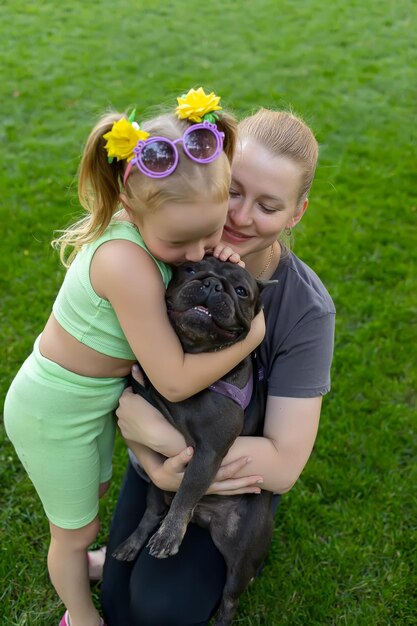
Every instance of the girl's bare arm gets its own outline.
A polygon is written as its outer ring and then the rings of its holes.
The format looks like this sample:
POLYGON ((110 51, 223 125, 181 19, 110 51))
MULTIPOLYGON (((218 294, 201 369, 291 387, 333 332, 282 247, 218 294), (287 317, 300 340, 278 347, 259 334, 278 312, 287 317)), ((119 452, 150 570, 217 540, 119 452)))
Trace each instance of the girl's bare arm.
POLYGON ((265 323, 262 313, 257 315, 247 337, 233 346, 218 352, 197 354, 185 354, 168 318, 165 302, 165 290, 159 270, 149 255, 134 243, 123 240, 115 240, 103 244, 94 255, 91 267, 91 278, 93 286, 97 293, 112 304, 127 339, 141 366, 158 391, 169 400, 175 402, 182 400, 202 390, 227 373, 244 358, 262 341, 265 331, 265 323))

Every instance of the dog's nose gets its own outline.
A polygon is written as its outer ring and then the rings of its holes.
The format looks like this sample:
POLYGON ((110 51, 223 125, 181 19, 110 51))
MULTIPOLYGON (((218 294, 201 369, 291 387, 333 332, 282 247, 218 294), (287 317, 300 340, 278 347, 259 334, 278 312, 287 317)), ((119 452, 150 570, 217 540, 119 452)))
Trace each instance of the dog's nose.
POLYGON ((210 293, 213 290, 218 292, 223 291, 223 287, 222 284, 220 280, 214 277, 209 277, 204 280, 203 283, 204 288, 208 289, 210 293))

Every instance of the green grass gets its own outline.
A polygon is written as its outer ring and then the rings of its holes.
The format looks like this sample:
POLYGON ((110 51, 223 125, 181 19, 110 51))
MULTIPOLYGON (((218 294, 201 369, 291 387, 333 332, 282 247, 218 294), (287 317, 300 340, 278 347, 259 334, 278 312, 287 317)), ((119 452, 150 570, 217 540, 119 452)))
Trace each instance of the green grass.
MULTIPOLYGON (((292 107, 312 124, 321 145, 321 159, 308 213, 296 233, 296 252, 319 273, 335 300, 338 313, 332 391, 324 403, 321 427, 314 453, 299 482, 285 498, 279 513, 268 567, 244 597, 235 623, 247 626, 289 624, 293 626, 417 624, 416 587, 416 371, 415 358, 417 214, 416 182, 416 10, 414 0, 305 0, 155 1, 100 0, 96 3, 7 0, 0 5, 1 58, 0 73, 0 136, 3 160, 0 176, 1 245, 0 304, 1 337, 0 392, 2 396, 46 320, 64 272, 48 245, 54 231, 78 216, 74 181, 81 145, 97 114, 110 104, 120 109, 136 104, 139 112, 162 101, 170 103, 187 88, 202 84, 217 91, 239 116, 258 106, 292 107)), ((54 626, 63 612, 48 581, 45 564, 48 539, 47 524, 32 487, 1 430, 0 473, 0 624, 7 626, 54 626)), ((102 504, 101 542, 105 541, 125 462, 124 446, 118 442, 112 491, 102 504)))

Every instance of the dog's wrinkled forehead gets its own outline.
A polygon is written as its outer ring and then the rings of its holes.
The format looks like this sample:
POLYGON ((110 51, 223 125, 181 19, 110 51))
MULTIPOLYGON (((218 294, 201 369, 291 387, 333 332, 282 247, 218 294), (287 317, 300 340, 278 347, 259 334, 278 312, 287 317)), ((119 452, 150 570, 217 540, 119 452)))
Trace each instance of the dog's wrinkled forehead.
POLYGON ((174 289, 178 284, 183 283, 188 280, 203 279, 207 276, 213 275, 223 281, 225 285, 230 284, 235 287, 239 284, 250 285, 255 292, 256 290, 256 281, 245 269, 238 265, 233 263, 221 261, 214 257, 209 256, 198 262, 186 262, 174 268, 173 273, 173 278, 167 290, 174 289))
POLYGON ((166 298, 168 314, 186 352, 208 351, 222 348, 244 338, 249 330, 252 318, 261 309, 260 288, 258 283, 244 268, 232 263, 219 261, 213 257, 207 257, 201 261, 184 263, 173 268, 173 277, 166 291, 166 298))

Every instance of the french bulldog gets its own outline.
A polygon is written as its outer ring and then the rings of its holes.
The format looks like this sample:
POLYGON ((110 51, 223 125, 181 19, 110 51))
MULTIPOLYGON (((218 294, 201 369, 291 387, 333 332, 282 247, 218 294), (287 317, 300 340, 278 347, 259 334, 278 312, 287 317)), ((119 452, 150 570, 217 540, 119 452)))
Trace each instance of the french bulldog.
MULTIPOLYGON (((177 553, 190 520, 210 530, 213 541, 225 559, 227 570, 227 577, 216 621, 217 626, 230 626, 237 609, 239 598, 264 561, 271 543, 273 527, 272 494, 265 492, 233 496, 205 495, 231 445, 239 435, 261 435, 263 427, 263 410, 255 402, 245 411, 251 397, 253 378, 252 358, 248 357, 214 385, 181 402, 175 403, 167 401, 147 380, 145 393, 142 386, 133 381, 133 390, 146 396, 184 436, 187 444, 194 448, 194 454, 186 469, 179 489, 175 494, 163 492, 151 483, 148 494, 146 511, 136 530, 112 554, 119 560, 133 560, 145 544, 153 531, 162 523, 147 543, 151 554, 158 558, 164 558, 177 553)), ((248 334, 253 317, 261 310, 260 294, 263 288, 274 281, 257 281, 241 266, 206 256, 202 261, 183 264, 174 269, 173 277, 167 289, 166 296, 168 314, 185 352, 194 353, 218 350, 242 340, 248 334)))

